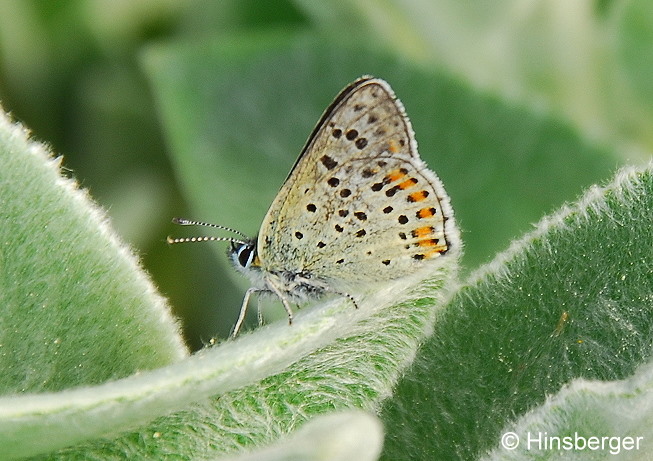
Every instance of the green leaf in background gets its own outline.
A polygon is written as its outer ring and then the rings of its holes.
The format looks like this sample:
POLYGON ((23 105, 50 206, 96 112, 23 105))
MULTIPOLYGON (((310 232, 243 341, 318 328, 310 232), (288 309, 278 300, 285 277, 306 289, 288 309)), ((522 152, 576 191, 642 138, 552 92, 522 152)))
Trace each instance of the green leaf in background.
MULTIPOLYGON (((591 188, 578 204, 566 207, 541 222, 534 231, 515 243, 490 264, 479 269, 459 291, 437 320, 435 333, 421 349, 411 371, 405 376, 381 415, 388 435, 384 449, 384 460, 407 456, 412 459, 473 459, 498 444, 500 432, 513 418, 543 403, 547 395, 557 393, 564 384, 578 378, 611 381, 631 376, 637 367, 650 360, 653 332, 653 165, 643 169, 627 169, 619 173, 613 183, 604 188, 591 188)), ((589 409, 576 415, 573 423, 578 430, 591 434, 596 413, 589 409)), ((632 429, 640 435, 648 435, 651 426, 643 425, 632 429)), ((625 395, 622 403, 625 414, 630 405, 625 395)))
POLYGON ((649 157, 653 144, 650 127, 653 117, 653 103, 650 80, 653 9, 647 0, 551 1, 495 0, 480 2, 461 2, 457 0, 343 1, 329 3, 295 0, 295 4, 334 42, 373 43, 427 67, 444 69, 476 87, 500 95, 505 101, 516 101, 529 107, 543 109, 564 118, 587 138, 607 144, 620 146, 619 155, 630 161, 641 161, 649 157))
MULTIPOLYGON (((366 49, 336 46, 330 40, 306 34, 272 33, 229 36, 197 45, 154 47, 146 56, 146 68, 151 76, 180 182, 195 210, 193 218, 229 226, 254 236, 268 207, 323 110, 343 86, 366 73, 386 79, 403 102, 414 127, 422 157, 442 178, 462 227, 466 249, 465 266, 472 267, 489 258, 541 216, 590 185, 608 176, 618 162, 611 153, 585 145, 566 125, 520 108, 511 108, 496 99, 480 93, 443 74, 428 73, 406 61, 366 49)), ((217 280, 235 276, 231 268, 217 280)), ((239 299, 235 298, 229 303, 236 308, 239 299)))
POLYGON ((617 36, 618 56, 622 62, 626 77, 634 90, 644 98, 645 103, 649 106, 653 105, 653 89, 649 77, 653 71, 653 44, 650 39, 653 34, 653 11, 650 7, 650 3, 644 0, 631 0, 626 2, 619 16, 619 29, 621 33, 617 36))
POLYGON ((653 10, 650 3, 645 0, 628 0, 621 2, 617 2, 618 8, 614 8, 615 16, 609 24, 613 28, 610 31, 619 71, 615 77, 616 82, 606 89, 621 101, 614 107, 610 106, 614 124, 623 134, 624 141, 630 144, 640 143, 650 149, 653 144, 653 135, 650 128, 653 121, 653 86, 649 77, 653 71, 653 10))
POLYGON ((0 214, 0 313, 0 387, 2 394, 53 391, 77 386, 95 384, 129 375, 141 370, 153 369, 177 361, 187 353, 165 303, 140 269, 134 257, 111 231, 103 214, 72 181, 61 176, 59 160, 51 159, 44 146, 28 139, 26 130, 12 123, 1 113, 0 118, 0 214))

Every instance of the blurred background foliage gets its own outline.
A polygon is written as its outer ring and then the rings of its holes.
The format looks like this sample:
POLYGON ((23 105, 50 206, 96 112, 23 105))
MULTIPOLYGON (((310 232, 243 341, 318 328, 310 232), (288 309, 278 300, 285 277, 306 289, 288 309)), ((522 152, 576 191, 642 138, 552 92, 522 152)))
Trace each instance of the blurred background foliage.
MULTIPOLYGON (((426 71, 435 69, 494 103, 564 124, 565 129, 542 130, 539 137, 576 136, 586 144, 600 166, 591 172, 578 171, 579 183, 561 199, 570 201, 595 179, 606 179, 619 164, 645 162, 653 148, 653 8, 647 0, 494 0, 482 2, 460 2, 456 0, 335 0, 331 1, 177 0, 0 0, 0 100, 3 107, 64 158, 64 165, 108 212, 117 231, 140 254, 144 265, 182 320, 188 343, 195 349, 213 337, 227 335, 236 314, 217 310, 219 294, 215 287, 222 269, 214 253, 201 246, 190 246, 182 252, 170 251, 164 238, 179 231, 169 223, 172 216, 186 216, 234 226, 239 223, 225 222, 218 216, 197 216, 181 191, 170 155, 170 144, 142 58, 151 47, 182 43, 200 49, 207 43, 234 43, 233 53, 246 55, 246 37, 273 30, 311 34, 337 46, 362 43, 426 71)), ((560 198, 533 207, 533 215, 518 210, 513 224, 485 248, 475 243, 482 229, 464 203, 458 203, 463 223, 468 223, 466 270, 471 270, 526 229, 535 218, 561 204, 560 198)), ((517 143, 509 132, 504 143, 517 143)), ((544 171, 553 165, 544 163, 537 166, 544 171)), ((349 82, 330 83, 337 89, 349 82)), ((560 156, 573 155, 562 148, 560 156)))

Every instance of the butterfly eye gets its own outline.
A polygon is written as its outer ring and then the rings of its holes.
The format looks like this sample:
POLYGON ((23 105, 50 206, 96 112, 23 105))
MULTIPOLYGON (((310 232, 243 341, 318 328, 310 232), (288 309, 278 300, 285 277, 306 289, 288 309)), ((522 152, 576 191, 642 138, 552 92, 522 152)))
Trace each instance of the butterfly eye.
POLYGON ((243 244, 238 247, 234 249, 237 255, 237 259, 239 264, 244 268, 248 268, 251 264, 254 259, 255 255, 255 248, 253 244, 247 243, 248 244, 243 244))

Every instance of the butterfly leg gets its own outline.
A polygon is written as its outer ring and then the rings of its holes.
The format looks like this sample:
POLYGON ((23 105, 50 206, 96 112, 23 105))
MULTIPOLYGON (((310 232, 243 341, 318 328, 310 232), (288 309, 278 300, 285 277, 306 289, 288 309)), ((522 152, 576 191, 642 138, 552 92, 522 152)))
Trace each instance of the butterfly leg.
POLYGON ((260 289, 252 287, 247 290, 243 299, 239 315, 236 323, 231 334, 231 339, 235 338, 238 334, 244 320, 250 298, 253 293, 261 291, 260 289))
POLYGON ((260 328, 263 324, 263 317, 262 313, 260 297, 257 300, 257 315, 258 325, 260 328))
POLYGON ((293 317, 293 313, 289 303, 285 296, 282 295, 284 294, 278 294, 286 311, 288 315, 288 324, 292 326, 293 317))
POLYGON ((288 315, 288 321, 289 325, 292 325, 293 317, 293 313, 288 300, 283 291, 277 285, 274 280, 270 278, 266 278, 266 284, 269 289, 280 299, 288 315))

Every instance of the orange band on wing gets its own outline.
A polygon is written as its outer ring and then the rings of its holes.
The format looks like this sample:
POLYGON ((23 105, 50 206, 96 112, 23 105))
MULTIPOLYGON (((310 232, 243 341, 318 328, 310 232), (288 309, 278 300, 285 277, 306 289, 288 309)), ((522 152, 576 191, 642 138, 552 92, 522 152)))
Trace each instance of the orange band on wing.
POLYGON ((431 226, 426 226, 414 229, 411 233, 412 236, 416 238, 423 237, 431 234, 434 230, 435 229, 431 226))
POLYGON ((409 178, 409 179, 402 182, 398 184, 398 187, 403 190, 413 186, 417 183, 417 179, 415 178, 409 178))
POLYGON ((425 200, 429 194, 427 190, 423 190, 421 191, 412 193, 408 195, 407 200, 409 202, 417 202, 425 200))
POLYGON ((408 172, 405 168, 401 168, 393 171, 388 174, 385 178, 388 183, 394 182, 404 177, 408 172))
POLYGON ((426 207, 428 208, 423 208, 419 210, 416 214, 417 218, 426 218, 434 216, 436 213, 436 209, 432 207, 426 207))
POLYGON ((430 250, 425 253, 425 257, 428 258, 439 255, 447 250, 447 246, 445 245, 437 245, 430 250))

